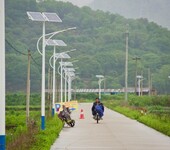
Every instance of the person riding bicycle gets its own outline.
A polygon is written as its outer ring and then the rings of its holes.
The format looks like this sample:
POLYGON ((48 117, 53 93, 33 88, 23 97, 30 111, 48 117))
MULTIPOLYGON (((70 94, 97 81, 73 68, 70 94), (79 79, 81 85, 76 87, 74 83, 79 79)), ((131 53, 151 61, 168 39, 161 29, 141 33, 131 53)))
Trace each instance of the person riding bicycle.
POLYGON ((99 114, 100 118, 102 118, 104 112, 104 108, 103 103, 100 102, 99 98, 96 98, 96 100, 93 104, 92 109, 91 107, 93 118, 95 118, 97 113, 99 114))

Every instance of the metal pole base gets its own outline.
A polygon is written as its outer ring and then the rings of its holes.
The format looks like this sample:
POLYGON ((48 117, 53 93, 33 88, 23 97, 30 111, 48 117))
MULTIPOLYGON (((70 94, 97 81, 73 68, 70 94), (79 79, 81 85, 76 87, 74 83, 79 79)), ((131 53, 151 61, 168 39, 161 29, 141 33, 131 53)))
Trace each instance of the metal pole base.
POLYGON ((5 135, 0 135, 0 150, 5 150, 5 135))
POLYGON ((53 109, 52 107, 52 117, 54 117, 55 111, 54 107, 53 109))
POLYGON ((44 130, 45 130, 45 116, 41 116, 41 129, 44 130))

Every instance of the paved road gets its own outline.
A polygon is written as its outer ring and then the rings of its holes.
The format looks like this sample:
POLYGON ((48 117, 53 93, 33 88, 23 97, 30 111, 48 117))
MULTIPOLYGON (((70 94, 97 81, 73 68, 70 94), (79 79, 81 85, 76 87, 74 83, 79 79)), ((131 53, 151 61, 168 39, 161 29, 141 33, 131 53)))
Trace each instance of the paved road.
POLYGON ((79 104, 79 110, 71 115, 76 120, 76 124, 74 128, 72 128, 65 126, 61 132, 59 137, 51 147, 51 150, 170 150, 170 138, 134 120, 132 120, 120 114, 105 108, 105 115, 103 120, 98 124, 93 120, 90 111, 92 104, 79 104), (85 119, 79 119, 80 113, 80 109, 84 110, 85 119))

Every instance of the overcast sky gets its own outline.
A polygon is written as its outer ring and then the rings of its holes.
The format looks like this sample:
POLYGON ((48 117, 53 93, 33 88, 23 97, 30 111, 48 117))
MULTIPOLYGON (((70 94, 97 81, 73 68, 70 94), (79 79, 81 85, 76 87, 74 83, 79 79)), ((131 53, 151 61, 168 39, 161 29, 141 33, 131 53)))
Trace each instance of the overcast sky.
POLYGON ((94 0, 57 0, 60 1, 66 1, 64 2, 68 1, 74 4, 74 5, 81 6, 79 7, 86 5, 87 5, 93 1, 94 0))

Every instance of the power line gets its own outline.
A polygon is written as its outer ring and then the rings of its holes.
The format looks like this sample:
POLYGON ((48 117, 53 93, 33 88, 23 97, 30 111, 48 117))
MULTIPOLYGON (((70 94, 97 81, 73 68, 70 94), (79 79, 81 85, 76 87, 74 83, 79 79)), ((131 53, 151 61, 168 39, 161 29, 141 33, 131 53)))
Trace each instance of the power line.
MULTIPOLYGON (((29 54, 26 54, 22 52, 21 52, 14 47, 6 38, 5 40, 12 49, 21 54, 27 56, 29 54)), ((33 58, 31 53, 31 57, 34 63, 39 67, 40 67, 40 63, 39 65, 34 58, 33 58)))
POLYGON ((6 38, 5 40, 12 49, 19 53, 23 55, 28 55, 26 54, 22 52, 21 52, 14 47, 6 38))
POLYGON ((40 67, 40 63, 39 65, 32 56, 31 54, 31 57, 34 63, 39 67, 40 67))

